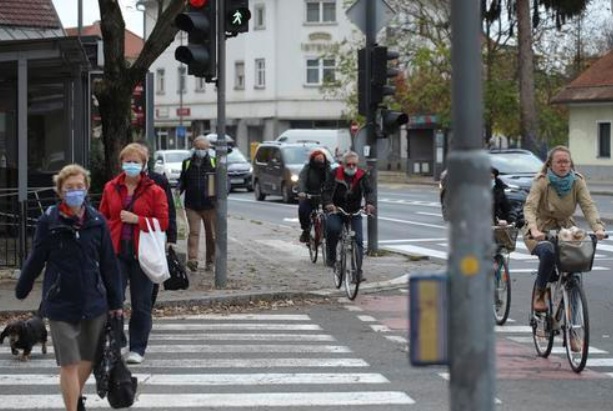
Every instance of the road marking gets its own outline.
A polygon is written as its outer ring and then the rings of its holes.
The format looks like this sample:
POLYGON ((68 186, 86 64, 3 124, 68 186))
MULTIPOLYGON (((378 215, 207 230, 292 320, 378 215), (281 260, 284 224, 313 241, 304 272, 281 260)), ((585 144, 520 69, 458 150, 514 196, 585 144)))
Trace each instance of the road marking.
POLYGON ((319 325, 313 324, 290 324, 268 323, 216 323, 192 324, 188 323, 184 324, 160 324, 156 323, 153 328, 152 332, 161 331, 194 331, 217 330, 225 330, 229 329, 236 330, 255 330, 278 331, 322 331, 322 329, 319 325))
POLYGON ((495 332, 498 333, 532 333, 532 327, 530 326, 510 326, 507 325, 503 326, 495 326, 495 332))
POLYGON ((393 342, 408 345, 408 341, 405 337, 399 336, 388 335, 384 337, 393 342))
POLYGON ((373 331, 378 332, 384 333, 387 332, 391 332, 391 330, 388 326, 384 325, 376 324, 377 325, 372 325, 370 326, 373 331))
POLYGON ((168 320, 196 321, 197 320, 215 321, 219 320, 230 321, 243 321, 247 320, 258 321, 311 321, 310 315, 279 314, 226 314, 228 315, 220 314, 206 314, 204 315, 187 315, 163 317, 163 320, 156 320, 156 324, 162 324, 168 320))
MULTIPOLYGON (((515 342, 522 343, 528 343, 533 344, 533 337, 529 336, 508 336, 506 338, 515 342)), ((604 350, 591 346, 589 348, 589 354, 608 354, 608 352, 604 350)), ((566 352, 565 347, 560 346, 556 346, 552 348, 552 353, 557 354, 565 354, 566 352)), ((555 339, 561 344, 563 340, 559 340, 555 339)))
POLYGON ((374 322, 378 321, 373 317, 368 315, 359 315, 357 318, 362 321, 365 322, 374 322))
POLYGON ((223 341, 265 341, 269 340, 284 341, 337 341, 332 335, 319 334, 280 334, 264 333, 258 334, 244 333, 202 333, 180 334, 161 334, 151 333, 149 341, 202 341, 206 340, 223 341))
POLYGON ((421 212, 420 212, 416 212, 415 214, 427 216, 431 216, 440 217, 442 218, 442 214, 440 213, 421 212))
MULTIPOLYGON (((158 359, 154 359, 146 358, 142 365, 134 367, 145 368, 265 368, 293 367, 318 368, 353 367, 367 367, 370 365, 365 361, 358 358, 344 358, 340 359, 318 358, 260 358, 228 359, 212 358, 202 359, 198 358, 158 359)), ((21 369, 40 368, 53 368, 57 367, 56 363, 54 359, 42 359, 34 359, 27 362, 19 362, 15 359, 0 359, 0 367, 15 367, 17 364, 21 369)))
POLYGON ((587 367, 608 367, 613 366, 613 358, 588 358, 587 363, 587 367))
POLYGON ((283 218, 283 221, 288 222, 296 223, 299 222, 299 218, 283 218))
POLYGON ((412 239, 390 240, 380 240, 379 243, 382 244, 402 243, 423 242, 432 242, 445 241, 448 239, 444 238, 438 237, 436 238, 422 238, 412 239))
POLYGON ((227 345, 149 345, 147 349, 147 353, 348 353, 352 352, 349 348, 344 346, 322 345, 301 345, 291 344, 287 345, 265 344, 229 344, 227 345))
POLYGON ((447 229, 447 227, 443 225, 437 225, 431 224, 412 221, 407 220, 403 220, 385 217, 380 216, 379 215, 378 220, 400 223, 410 225, 422 226, 426 227, 443 229, 447 229))
POLYGON ((146 382, 147 385, 172 385, 181 386, 185 385, 198 386, 250 385, 280 385, 303 384, 380 384, 390 382, 383 375, 374 373, 254 373, 252 374, 153 374, 146 382))
POLYGON ((448 256, 446 252, 435 250, 419 246, 409 245, 397 245, 393 246, 385 246, 384 248, 392 251, 396 251, 402 253, 414 254, 438 258, 446 260, 448 256))
POLYGON ((345 305, 345 307, 348 311, 359 312, 364 310, 360 307, 353 305, 345 305))

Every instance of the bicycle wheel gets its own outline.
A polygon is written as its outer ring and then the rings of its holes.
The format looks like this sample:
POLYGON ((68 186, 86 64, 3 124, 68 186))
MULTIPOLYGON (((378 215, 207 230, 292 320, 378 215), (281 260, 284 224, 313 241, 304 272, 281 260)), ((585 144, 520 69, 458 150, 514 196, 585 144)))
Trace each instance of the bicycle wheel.
POLYGON ((538 355, 544 358, 548 357, 552 349, 554 339, 552 315, 552 306, 549 292, 546 293, 547 312, 535 312, 534 309, 533 303, 536 291, 536 282, 535 282, 532 293, 530 323, 532 330, 533 339, 535 346, 538 355))
POLYGON ((309 236, 307 246, 308 244, 310 259, 313 263, 317 263, 318 253, 318 237, 317 228, 318 222, 315 218, 311 223, 309 231, 309 236))
POLYGON ((501 255, 497 254, 494 259, 496 266, 494 273, 494 312, 495 320, 497 325, 504 325, 509 315, 511 300, 511 289, 510 274, 508 269, 508 265, 505 258, 501 255))
POLYGON ((344 233, 337 243, 336 258, 335 266, 333 270, 334 283, 336 288, 340 289, 343 281, 344 263, 344 249, 343 245, 344 239, 344 233))
POLYGON ((568 281, 566 287, 566 292, 564 296, 565 325, 564 330, 564 337, 566 348, 566 352, 569 363, 574 372, 579 373, 584 369, 587 361, 589 345, 589 319, 587 301, 584 290, 581 285, 580 277, 576 274, 571 274, 572 276, 568 281))
POLYGON ((359 270, 357 255, 357 246, 353 238, 346 250, 346 258, 350 261, 346 261, 344 275, 344 279, 346 295, 350 300, 354 300, 357 295, 361 278, 360 279, 359 270))

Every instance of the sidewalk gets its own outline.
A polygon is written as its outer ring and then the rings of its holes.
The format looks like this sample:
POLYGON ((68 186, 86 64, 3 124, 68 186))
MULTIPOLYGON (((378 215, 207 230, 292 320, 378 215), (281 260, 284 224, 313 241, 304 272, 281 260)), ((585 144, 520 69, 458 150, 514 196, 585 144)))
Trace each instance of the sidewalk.
MULTIPOLYGON (((331 269, 324 267, 320 255, 316 264, 310 262, 307 246, 298 242, 300 231, 298 226, 290 227, 270 224, 228 215, 228 241, 227 284, 224 289, 215 289, 215 273, 201 270, 190 275, 190 286, 188 290, 176 291, 160 291, 156 308, 172 305, 209 305, 217 303, 232 304, 241 304, 263 300, 269 301, 281 299, 331 295, 344 296, 344 289, 335 290, 331 269)), ((383 251, 379 257, 365 256, 363 270, 367 281, 361 284, 360 293, 407 286, 408 274, 420 271, 432 272, 444 269, 441 264, 427 260, 412 261, 412 257, 383 251)), ((14 297, 15 278, 0 279, 0 310, 4 315, 38 309, 41 295, 41 282, 37 281, 33 290, 26 300, 20 302, 14 297)), ((182 239, 176 244, 180 252, 185 252, 186 240, 182 239)), ((200 243, 201 254, 200 259, 202 265, 204 260, 204 237, 200 243)))

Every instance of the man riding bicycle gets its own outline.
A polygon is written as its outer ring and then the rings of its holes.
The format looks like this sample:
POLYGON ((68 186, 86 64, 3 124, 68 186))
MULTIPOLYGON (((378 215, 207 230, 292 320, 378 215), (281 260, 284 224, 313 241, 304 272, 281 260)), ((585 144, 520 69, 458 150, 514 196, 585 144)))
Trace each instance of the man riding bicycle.
MULTIPOLYGON (((343 164, 328 174, 322 193, 322 199, 325 209, 330 213, 327 218, 326 229, 327 258, 326 265, 333 268, 336 260, 336 246, 342 230, 342 215, 334 214, 339 206, 348 213, 354 213, 361 209, 362 198, 365 198, 365 207, 367 214, 374 213, 375 209, 373 205, 374 199, 369 177, 366 172, 358 167, 358 154, 352 151, 348 151, 343 156, 343 164)), ((353 216, 351 222, 352 228, 355 232, 355 238, 358 249, 359 266, 361 266, 363 251, 363 239, 362 220, 361 215, 353 216)))
POLYGON ((298 211, 300 224, 302 231, 300 238, 300 242, 306 243, 309 239, 310 215, 313 209, 318 204, 319 200, 313 201, 307 198, 307 194, 320 196, 327 176, 330 172, 330 165, 323 151, 316 148, 309 156, 309 161, 300 172, 298 184, 298 192, 299 204, 298 211))

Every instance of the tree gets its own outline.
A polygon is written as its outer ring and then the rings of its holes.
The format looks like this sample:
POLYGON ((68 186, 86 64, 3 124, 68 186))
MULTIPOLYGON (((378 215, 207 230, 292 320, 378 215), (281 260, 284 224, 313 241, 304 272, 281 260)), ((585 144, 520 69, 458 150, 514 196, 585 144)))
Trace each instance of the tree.
POLYGON ((150 66, 173 41, 178 30, 173 23, 175 18, 185 7, 185 0, 155 0, 157 7, 157 21, 144 45, 143 49, 135 62, 131 66, 126 62, 124 50, 125 22, 119 4, 116 0, 98 0, 100 12, 105 64, 102 81, 96 83, 94 93, 99 103, 104 149, 104 161, 107 180, 118 171, 118 155, 121 149, 132 138, 129 134, 130 126, 131 104, 132 93, 136 85, 143 80, 150 66))

